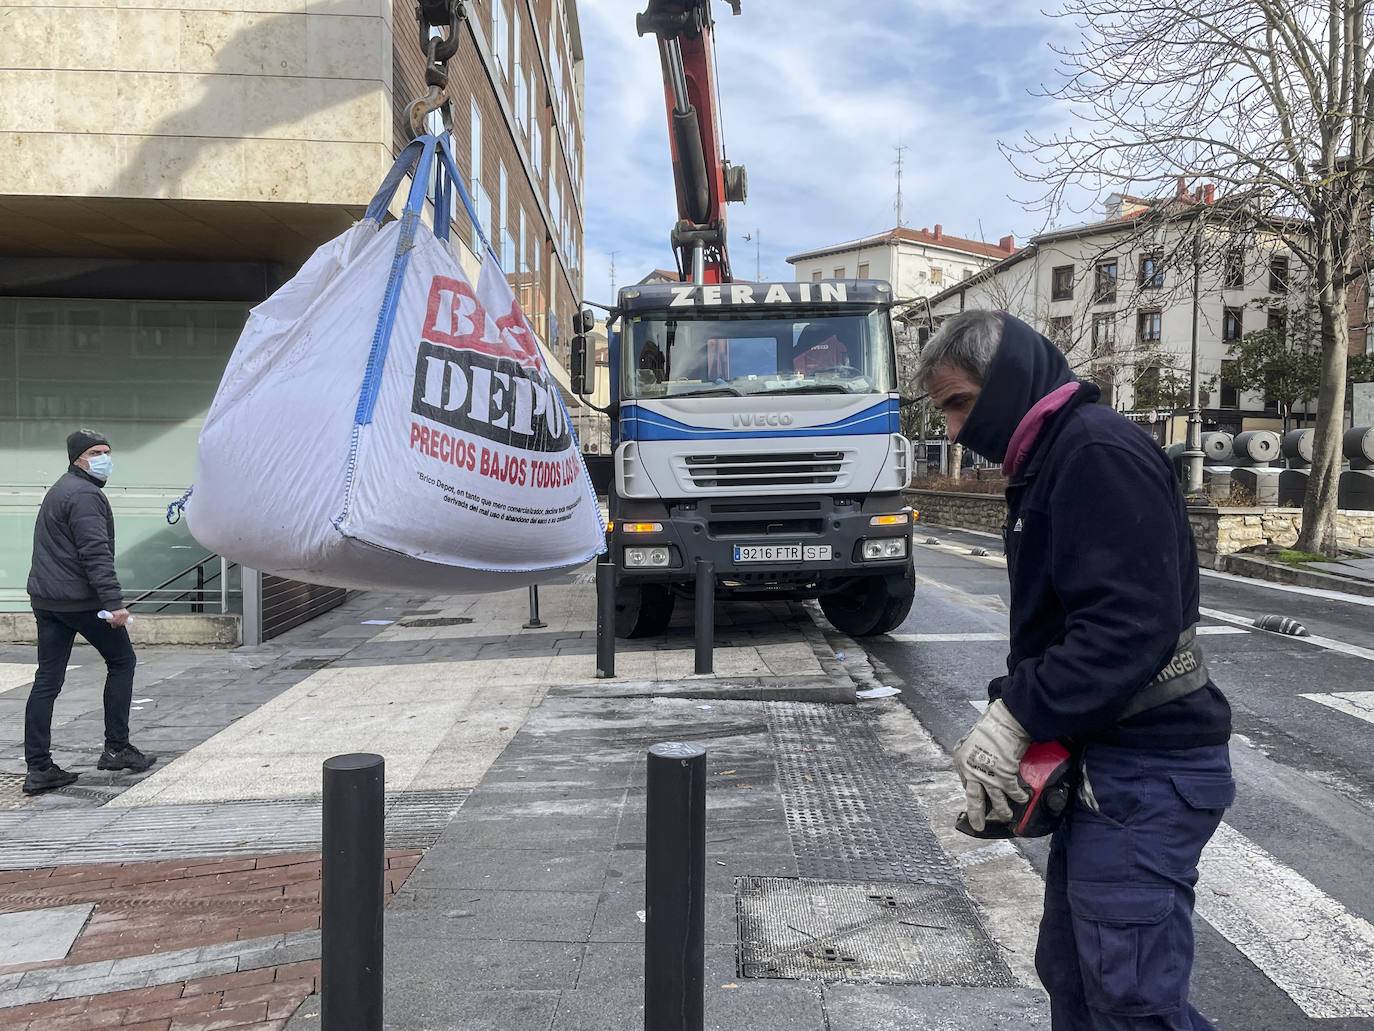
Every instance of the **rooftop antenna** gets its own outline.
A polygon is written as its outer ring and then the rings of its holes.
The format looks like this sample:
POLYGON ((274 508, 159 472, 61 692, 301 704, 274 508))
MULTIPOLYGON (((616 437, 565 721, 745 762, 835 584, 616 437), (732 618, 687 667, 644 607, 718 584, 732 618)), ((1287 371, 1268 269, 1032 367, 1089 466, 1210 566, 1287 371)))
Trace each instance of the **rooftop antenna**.
POLYGON ((615 256, 617 252, 609 251, 610 261, 610 293, 613 298, 616 293, 616 283, 615 256))
POLYGON ((902 204, 902 187, 903 153, 908 147, 899 143, 895 148, 897 156, 895 161, 897 186, 895 209, 896 207, 897 224, 899 228, 903 225, 902 204))
POLYGON ((744 234, 743 239, 747 242, 751 241, 756 243, 756 282, 761 282, 761 260, 760 256, 761 244, 761 232, 757 227, 752 234, 744 234))

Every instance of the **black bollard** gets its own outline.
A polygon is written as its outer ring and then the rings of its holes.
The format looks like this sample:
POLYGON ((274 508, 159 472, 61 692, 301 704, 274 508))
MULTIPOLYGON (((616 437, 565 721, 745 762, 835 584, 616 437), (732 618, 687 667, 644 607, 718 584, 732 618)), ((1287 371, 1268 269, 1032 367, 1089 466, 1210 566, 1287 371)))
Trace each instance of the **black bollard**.
POLYGON ((699 557, 696 562, 695 601, 695 673, 702 674, 713 672, 714 621, 715 582, 713 563, 699 557))
POLYGON ((528 622, 523 624, 523 628, 527 629, 544 628, 547 624, 540 620, 539 609, 539 605, 538 584, 529 586, 529 598, 530 618, 528 622))
POLYGON ((706 749, 694 743, 666 742, 653 745, 648 751, 646 807, 645 1031, 702 1031, 704 1019, 705 793, 706 749))
POLYGON ((613 678, 615 674, 615 566, 609 562, 599 562, 596 567, 597 609, 597 678, 613 678))
POLYGON ((331 757, 323 763, 322 865, 321 878, 321 1031, 382 1031, 383 1015, 384 799, 384 758, 376 754, 356 753, 331 757))

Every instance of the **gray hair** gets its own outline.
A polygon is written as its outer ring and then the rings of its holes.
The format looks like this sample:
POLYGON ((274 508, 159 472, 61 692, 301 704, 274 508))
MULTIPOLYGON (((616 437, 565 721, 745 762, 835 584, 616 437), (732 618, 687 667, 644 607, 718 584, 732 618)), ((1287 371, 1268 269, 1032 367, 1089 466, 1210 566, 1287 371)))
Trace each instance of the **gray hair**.
POLYGON ((1001 341, 1003 326, 1003 314, 998 311, 970 309, 948 318, 920 352, 916 372, 917 382, 924 386, 937 367, 944 365, 952 366, 968 374, 974 383, 981 386, 1001 341))

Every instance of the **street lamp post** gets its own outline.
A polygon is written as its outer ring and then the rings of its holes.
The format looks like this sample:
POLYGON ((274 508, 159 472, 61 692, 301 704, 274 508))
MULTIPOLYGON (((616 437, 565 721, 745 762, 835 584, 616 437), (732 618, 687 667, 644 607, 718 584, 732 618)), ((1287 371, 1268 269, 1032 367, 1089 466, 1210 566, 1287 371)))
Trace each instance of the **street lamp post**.
POLYGON ((1199 223, 1193 242, 1193 257, 1194 269, 1193 282, 1189 411, 1187 422, 1186 445, 1184 453, 1186 474, 1185 483, 1185 495, 1198 495, 1202 490, 1203 453, 1201 442, 1200 383, 1198 363, 1199 359, 1199 342, 1200 272, 1203 223, 1199 223))

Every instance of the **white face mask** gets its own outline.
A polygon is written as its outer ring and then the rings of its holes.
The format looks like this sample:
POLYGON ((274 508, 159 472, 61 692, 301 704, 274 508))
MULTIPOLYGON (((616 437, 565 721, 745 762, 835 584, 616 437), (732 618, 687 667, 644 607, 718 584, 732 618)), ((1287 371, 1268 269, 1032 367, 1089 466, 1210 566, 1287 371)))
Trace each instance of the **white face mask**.
POLYGON ((113 471, 113 462, 111 456, 107 453, 88 457, 86 461, 90 474, 97 479, 108 480, 113 471))

